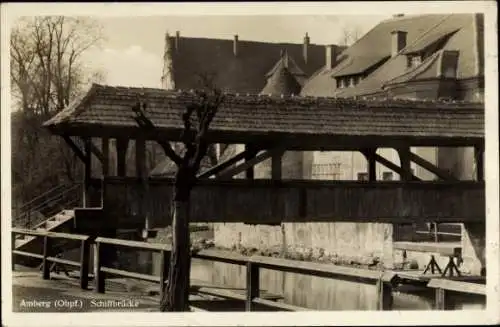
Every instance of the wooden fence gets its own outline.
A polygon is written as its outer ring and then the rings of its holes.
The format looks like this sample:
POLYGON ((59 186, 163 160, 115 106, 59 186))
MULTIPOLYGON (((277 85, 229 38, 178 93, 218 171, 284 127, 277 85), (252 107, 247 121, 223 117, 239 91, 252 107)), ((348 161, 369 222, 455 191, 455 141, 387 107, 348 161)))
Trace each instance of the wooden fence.
MULTIPOLYGON (((278 258, 259 256, 244 256, 240 254, 212 249, 206 249, 193 254, 192 258, 246 266, 246 295, 226 290, 215 292, 202 288, 196 292, 209 294, 224 298, 245 301, 245 307, 247 311, 254 311, 256 305, 263 305, 281 311, 301 311, 309 309, 266 299, 260 295, 260 269, 265 269, 316 276, 320 277, 354 281, 362 283, 374 284, 377 288, 377 310, 392 310, 393 304, 393 288, 401 281, 396 272, 385 272, 318 263, 304 262, 278 258)), ((163 290, 167 276, 170 249, 168 245, 99 237, 93 240, 95 262, 94 291, 104 294, 106 279, 112 275, 158 283, 161 290, 163 290), (160 276, 155 276, 127 271, 106 266, 105 249, 112 249, 119 247, 133 248, 144 251, 160 252, 161 267, 160 276)), ((42 276, 45 280, 50 278, 49 262, 79 267, 80 273, 80 285, 82 289, 87 289, 88 283, 90 237, 85 235, 31 231, 19 229, 12 229, 13 236, 17 234, 30 235, 44 238, 44 250, 42 255, 15 250, 13 243, 13 255, 29 256, 41 259, 43 268, 42 276), (49 256, 50 250, 50 241, 53 237, 81 241, 81 251, 80 262, 71 261, 49 256)), ((461 292, 486 296, 485 285, 438 279, 432 279, 427 286, 436 289, 436 310, 446 308, 445 300, 447 291, 461 292)))

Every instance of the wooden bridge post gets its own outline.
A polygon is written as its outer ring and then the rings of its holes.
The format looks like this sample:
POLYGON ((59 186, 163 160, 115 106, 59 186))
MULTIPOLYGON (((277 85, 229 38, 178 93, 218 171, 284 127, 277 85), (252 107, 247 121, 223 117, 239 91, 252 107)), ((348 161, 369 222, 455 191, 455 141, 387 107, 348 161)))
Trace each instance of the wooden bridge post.
POLYGON ((168 252, 164 250, 161 250, 160 255, 160 298, 163 298, 164 294, 166 280, 168 277, 169 259, 168 252))
POLYGON ((369 149, 362 152, 365 157, 367 161, 368 180, 371 182, 376 181, 377 177, 376 172, 376 158, 375 160, 376 149, 369 149))
POLYGON ((246 268, 247 272, 246 279, 246 293, 247 297, 246 301, 245 306, 246 311, 252 311, 253 305, 253 299, 259 297, 260 288, 260 284, 259 267, 256 263, 251 262, 247 262, 246 268))
MULTIPOLYGON (((246 144, 245 145, 245 162, 247 162, 252 159, 256 157, 257 152, 254 146, 246 144)), ((245 172, 245 178, 248 179, 254 179, 255 173, 255 166, 250 166, 245 172)))
POLYGON ((99 243, 101 242, 96 242, 94 246, 95 260, 94 264, 95 266, 95 272, 94 281, 95 285, 94 290, 99 293, 105 293, 105 272, 101 271, 102 266, 102 262, 104 258, 103 255, 103 248, 104 244, 99 243))
POLYGON ((46 280, 50 279, 50 267, 49 262, 47 259, 48 255, 49 257, 50 248, 49 250, 50 244, 50 239, 46 234, 44 237, 43 252, 42 271, 42 277, 45 281, 46 280))
POLYGON ((92 153, 91 148, 92 144, 92 140, 89 136, 83 139, 84 143, 85 154, 84 167, 84 201, 83 206, 86 208, 91 206, 90 186, 90 182, 92 177, 92 153))
POLYGON ((449 296, 446 290, 441 288, 436 288, 435 291, 435 309, 438 310, 450 310, 449 296))
POLYGON ((390 311, 393 307, 393 284, 397 278, 397 274, 390 272, 384 272, 377 281, 376 285, 377 289, 377 310, 390 311))
POLYGON ((117 164, 117 175, 121 177, 125 177, 127 175, 126 172, 126 156, 129 140, 127 139, 117 138, 116 141, 117 164))
POLYGON ((16 250, 15 245, 16 235, 18 234, 14 233, 11 233, 11 263, 12 271, 15 271, 15 255, 13 251, 15 251, 16 250))
POLYGON ((80 257, 80 285, 81 289, 87 289, 88 287, 89 266, 90 256, 90 244, 89 239, 86 239, 81 241, 80 257))
POLYGON ((475 147, 474 148, 474 152, 476 168, 476 179, 479 181, 484 181, 484 147, 482 146, 477 146, 475 147))
POLYGON ((413 177, 413 175, 411 169, 411 159, 410 161, 411 152, 409 147, 398 148, 397 150, 400 160, 400 165, 403 174, 401 174, 400 179, 404 181, 411 181, 413 177))

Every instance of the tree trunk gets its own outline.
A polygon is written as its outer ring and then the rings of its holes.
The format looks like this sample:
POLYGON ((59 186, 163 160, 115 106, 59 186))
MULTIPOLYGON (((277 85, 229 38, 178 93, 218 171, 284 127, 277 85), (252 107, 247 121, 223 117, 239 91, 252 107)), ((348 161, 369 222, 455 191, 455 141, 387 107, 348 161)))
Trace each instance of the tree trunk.
POLYGON ((174 211, 172 223, 172 248, 168 278, 160 305, 160 311, 177 311, 189 311, 190 266, 191 268, 190 247, 189 218, 189 197, 176 198, 174 204, 174 211))

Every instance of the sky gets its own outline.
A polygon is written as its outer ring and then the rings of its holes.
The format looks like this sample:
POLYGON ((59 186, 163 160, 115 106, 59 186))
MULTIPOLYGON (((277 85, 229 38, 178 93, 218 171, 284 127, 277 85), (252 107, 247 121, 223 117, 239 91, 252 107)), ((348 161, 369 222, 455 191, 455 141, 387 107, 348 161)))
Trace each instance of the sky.
POLYGON ((180 32, 181 36, 232 39, 236 33, 241 40, 302 43, 306 32, 309 36, 312 44, 339 44, 344 28, 357 28, 363 35, 381 21, 390 17, 390 15, 340 16, 313 16, 255 15, 253 16, 160 16, 138 17, 101 17, 95 19, 102 25, 105 39, 99 48, 94 48, 88 51, 84 59, 89 69, 97 69, 104 72, 105 79, 104 83, 112 85, 154 87, 161 87, 160 81, 163 65, 163 56, 165 33, 175 34, 176 30, 180 32))

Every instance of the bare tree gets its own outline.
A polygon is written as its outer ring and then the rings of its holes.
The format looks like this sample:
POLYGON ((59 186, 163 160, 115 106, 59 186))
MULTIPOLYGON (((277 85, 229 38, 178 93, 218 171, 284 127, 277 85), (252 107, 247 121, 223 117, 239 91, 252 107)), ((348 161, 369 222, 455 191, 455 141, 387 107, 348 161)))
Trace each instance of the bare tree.
POLYGON ((349 46, 356 42, 361 36, 362 34, 361 28, 358 26, 353 26, 351 27, 344 27, 341 32, 341 35, 339 40, 339 44, 343 46, 349 46))
POLYGON ((83 56, 88 49, 99 44, 103 37, 100 25, 94 20, 76 17, 52 16, 39 16, 20 19, 11 31, 10 48, 10 76, 13 102, 19 111, 15 128, 17 147, 13 152, 14 174, 23 188, 36 190, 42 181, 49 179, 64 171, 67 179, 75 181, 77 170, 77 159, 60 140, 53 138, 40 127, 43 122, 68 105, 73 98, 82 92, 89 83, 102 80, 102 73, 88 71, 83 62, 83 56))
MULTIPOLYGON (((200 165, 203 159, 208 153, 211 145, 208 141, 207 134, 211 123, 215 116, 217 111, 223 100, 222 92, 215 88, 207 88, 196 91, 194 100, 186 106, 186 110, 181 117, 184 125, 181 141, 183 149, 179 155, 168 142, 160 142, 165 152, 177 165, 174 186, 174 202, 172 216, 172 247, 168 277, 160 307, 160 311, 189 311, 189 295, 191 258, 189 225, 190 197, 191 191, 197 181, 197 174, 200 169, 200 165)), ((155 130, 155 126, 145 114, 146 104, 139 102, 133 109, 136 114, 136 120, 138 124, 147 133, 155 130)))

